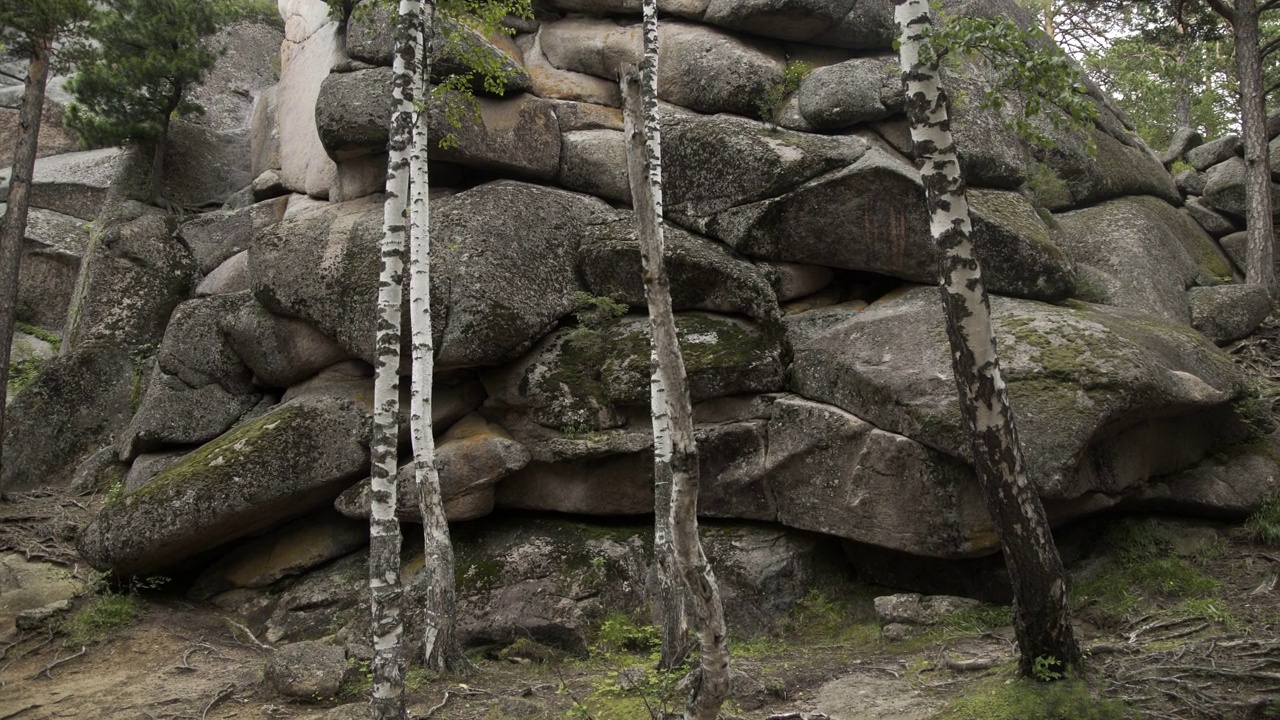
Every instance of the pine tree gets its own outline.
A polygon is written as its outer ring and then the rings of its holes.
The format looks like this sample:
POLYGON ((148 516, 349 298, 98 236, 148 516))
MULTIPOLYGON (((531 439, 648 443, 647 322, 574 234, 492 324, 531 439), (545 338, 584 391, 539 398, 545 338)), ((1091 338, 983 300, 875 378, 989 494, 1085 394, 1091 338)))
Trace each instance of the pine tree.
POLYGON ((24 79, 24 93, 19 115, 20 132, 14 156, 7 197, 7 208, 0 231, 0 439, 4 434, 4 419, 11 347, 16 318, 18 283, 23 241, 26 231, 31 189, 46 86, 57 44, 80 31, 92 14, 93 6, 89 0, 30 0, 0 7, 0 36, 6 37, 14 54, 28 58, 28 69, 24 79))
POLYGON ((1064 569, 1051 535, 1041 501, 1028 476, 1001 371, 991 321, 990 305, 970 235, 972 227, 961 169, 950 127, 949 104, 937 63, 937 53, 929 48, 932 20, 928 0, 895 0, 895 19, 898 25, 900 62, 906 87, 907 112, 931 219, 931 227, 940 250, 941 293, 962 415, 972 443, 976 474, 997 532, 1014 591, 1014 622, 1021 655, 1020 672, 1029 677, 1036 666, 1057 671, 1080 664, 1082 657, 1070 620, 1064 569))
POLYGON ((135 144, 151 149, 150 193, 152 202, 162 204, 163 163, 172 119, 202 112, 203 108, 186 95, 214 65, 221 52, 209 44, 209 38, 234 16, 234 7, 224 0, 105 0, 106 7, 89 33, 99 46, 91 51, 67 86, 75 100, 68 108, 64 124, 78 135, 82 143, 91 146, 135 144))

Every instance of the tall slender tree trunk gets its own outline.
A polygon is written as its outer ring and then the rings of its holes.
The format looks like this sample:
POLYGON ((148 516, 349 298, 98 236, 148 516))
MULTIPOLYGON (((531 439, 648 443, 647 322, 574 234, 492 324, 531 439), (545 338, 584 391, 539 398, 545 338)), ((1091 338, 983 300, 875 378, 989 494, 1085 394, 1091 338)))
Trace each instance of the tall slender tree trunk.
POLYGON ((7 196, 7 208, 0 237, 0 441, 4 436, 4 420, 10 355, 16 320, 18 284, 23 242, 25 235, 42 112, 52 50, 52 40, 45 42, 32 42, 33 50, 25 80, 23 101, 19 115, 19 135, 10 176, 10 183, 7 196))
POLYGON ((664 257, 661 143, 657 103, 658 33, 656 0, 643 0, 644 50, 639 73, 629 68, 623 79, 625 135, 627 139, 629 176, 640 242, 644 282, 651 323, 653 372, 655 377, 651 382, 655 437, 655 480, 660 482, 670 473, 669 527, 675 563, 694 611, 696 632, 699 642, 699 665, 685 709, 685 720, 714 720, 729 691, 729 658, 726 628, 718 586, 699 541, 696 516, 699 468, 688 382, 678 341, 664 257))
POLYGON ((398 8, 392 78, 393 111, 390 123, 389 150, 379 284, 373 428, 371 443, 371 505, 369 579, 371 592, 373 656, 372 712, 374 720, 403 720, 406 716, 403 692, 404 661, 403 644, 403 595, 400 574, 401 529, 396 517, 397 495, 397 459, 399 360, 401 325, 403 270, 406 236, 405 219, 409 182, 409 146, 413 130, 413 97, 416 44, 414 34, 421 3, 412 0, 401 0, 398 8))
POLYGON ((434 355, 430 294, 429 157, 431 51, 427 44, 433 35, 435 2, 423 2, 416 35, 421 59, 415 72, 415 95, 418 100, 410 161, 410 322, 412 338, 412 406, 410 416, 414 461, 414 475, 423 527, 425 563, 422 571, 424 634, 423 656, 425 667, 443 673, 459 656, 455 635, 456 596, 454 582, 454 559, 436 462, 435 446, 431 421, 434 355))
POLYGON ((1274 234, 1271 179, 1259 37, 1259 13, 1256 0, 1236 0, 1234 17, 1232 21, 1235 40, 1237 65, 1240 78, 1241 115, 1246 171, 1246 222, 1248 237, 1245 274, 1247 283, 1262 285, 1275 295, 1275 271, 1273 266, 1274 234))
POLYGON ((158 207, 165 207, 163 195, 163 176, 165 155, 167 151, 171 112, 166 113, 162 122, 162 129, 152 148, 152 157, 149 186, 150 201, 158 207))
POLYGON ((1082 657, 1070 620, 1064 570, 1052 538, 1039 496, 1029 481, 998 360, 990 316, 989 302, 970 236, 971 224, 964 183, 950 128, 949 103, 936 65, 921 61, 920 51, 932 27, 928 0, 895 0, 895 19, 899 27, 900 60, 906 86, 907 110, 931 218, 931 231, 940 249, 941 292, 962 414, 971 437, 976 473, 998 534, 1014 592, 1014 622, 1021 653, 1020 671, 1029 676, 1037 659, 1044 658, 1055 669, 1078 665, 1082 657))

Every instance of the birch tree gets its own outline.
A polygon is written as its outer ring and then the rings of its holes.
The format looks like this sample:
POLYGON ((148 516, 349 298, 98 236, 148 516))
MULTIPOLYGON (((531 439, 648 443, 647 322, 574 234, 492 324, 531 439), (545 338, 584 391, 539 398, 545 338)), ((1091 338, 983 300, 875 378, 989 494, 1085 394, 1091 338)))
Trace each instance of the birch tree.
POLYGON ((401 529, 396 517, 397 497, 397 451, 400 347, 403 269, 406 237, 406 202, 409 192, 409 149, 413 133, 414 92, 418 81, 414 75, 421 43, 418 28, 422 4, 416 0, 399 0, 396 28, 392 80, 393 109, 390 126, 379 283, 373 429, 371 448, 370 582, 374 655, 370 668, 372 675, 372 711, 374 720, 404 720, 406 713, 403 694, 404 657, 403 648, 403 593, 400 575, 401 529))
POLYGON ((0 8, 0 32, 7 36, 16 54, 27 57, 28 65, 26 75, 18 79, 25 85, 19 113, 19 133, 14 155, 6 201, 7 207, 0 230, 0 437, 4 436, 4 417, 12 340, 16 320, 18 284, 23 242, 26 231, 31 189, 47 81, 58 40, 79 29, 90 16, 93 8, 88 0, 33 0, 0 8))
POLYGON ((899 32, 899 55, 906 91, 908 116, 931 219, 931 231, 940 249, 941 292, 961 410, 971 438, 976 473, 997 532, 1014 591, 1014 625, 1020 649, 1020 671, 1030 677, 1034 668, 1059 672, 1081 662, 1082 657, 1070 620, 1065 575, 1038 494, 1029 481, 1000 367, 991 323, 989 301, 971 239, 971 223, 962 174, 950 128, 949 102, 941 82, 936 56, 928 46, 932 23, 928 0, 895 0, 895 18, 899 32))
MULTIPOLYGON (((699 468, 688 382, 677 335, 664 256, 661 145, 657 100, 658 33, 656 0, 643 0, 643 55, 639 69, 627 68, 622 81, 629 176, 641 250, 642 272, 651 325, 651 395, 655 448, 655 549, 662 575, 661 582, 673 585, 671 564, 678 573, 694 612, 696 634, 699 642, 699 664, 683 715, 688 720, 714 720, 729 691, 729 659, 726 627, 718 586, 699 540, 696 518, 699 468), (665 553, 668 568, 662 568, 665 553)), ((684 615, 675 607, 679 598, 664 587, 665 622, 684 615)), ((675 651, 675 639, 664 634, 664 654, 675 651)))
POLYGON ((454 583, 454 559, 449 530, 444 510, 431 420, 434 361, 434 352, 430 297, 430 236, 428 155, 429 151, 430 93, 427 80, 430 76, 432 53, 425 40, 432 37, 436 10, 434 1, 422 2, 417 32, 418 43, 423 50, 415 75, 415 96, 421 99, 416 108, 410 164, 410 292, 412 357, 412 407, 410 419, 414 459, 414 477, 423 529, 425 563, 420 581, 424 586, 422 615, 424 627, 423 660, 426 667, 437 672, 445 672, 458 656, 455 635, 456 595, 454 583))

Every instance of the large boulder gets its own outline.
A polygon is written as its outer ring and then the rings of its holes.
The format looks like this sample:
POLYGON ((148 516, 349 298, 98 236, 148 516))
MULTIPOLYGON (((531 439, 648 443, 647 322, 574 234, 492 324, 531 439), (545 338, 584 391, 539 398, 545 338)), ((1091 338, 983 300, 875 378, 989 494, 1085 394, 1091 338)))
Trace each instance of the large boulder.
MULTIPOLYGON (((574 193, 504 180, 436 200, 432 211, 433 277, 433 321, 439 369, 499 364, 520 354, 576 306, 578 247, 590 226, 613 219, 617 214, 600 200, 574 193)), ((260 237, 249 253, 256 298, 273 313, 306 320, 352 355, 372 364, 379 248, 382 231, 382 204, 371 199, 304 209, 260 237)))
POLYGON ((1218 345, 1224 345, 1252 334, 1270 314, 1274 305, 1265 287, 1254 284, 1225 284, 1220 286, 1191 288, 1188 295, 1192 326, 1218 345))
MULTIPOLYGON (((61 328, 65 322, 82 259, 87 249, 89 238, 89 226, 77 218, 54 211, 30 207, 23 246, 18 280, 17 309, 16 320, 44 327, 61 328)), ((0 215, 4 213, 5 205, 0 203, 0 215)))
POLYGON ((67 484, 82 457, 110 442, 113 435, 127 424, 138 400, 138 388, 144 372, 131 348, 106 346, 74 352, 46 363, 42 372, 7 405, 3 451, 3 464, 0 468, 0 490, 9 491, 67 484))
MULTIPOLYGON (((650 380, 649 320, 639 316, 626 316, 595 330, 559 330, 518 361, 489 372, 482 376, 492 404, 524 409, 532 420, 548 428, 589 431, 618 427, 623 424, 622 406, 648 407, 650 380)), ((737 394, 775 391, 782 387, 783 375, 780 341, 750 323, 728 317, 697 313, 682 313, 675 318, 691 394, 694 401, 737 394)))
POLYGON ((905 106, 900 69, 896 57, 853 58, 840 63, 815 69, 804 78, 797 93, 798 108, 805 121, 816 130, 830 130, 882 119, 902 112, 905 106))
POLYGON ((156 209, 129 201, 112 207, 98 222, 91 235, 90 245, 81 270, 68 318, 64 351, 84 346, 99 345, 138 347, 158 344, 174 308, 191 293, 198 277, 196 264, 189 249, 174 237, 173 219, 156 209))
MULTIPOLYGON (((530 90, 530 78, 522 64, 521 54, 512 38, 500 32, 488 37, 445 14, 438 16, 438 21, 432 25, 433 35, 429 46, 433 51, 431 59, 432 82, 440 82, 454 74, 467 75, 478 64, 493 68, 505 78, 505 91, 511 94, 530 90)), ((362 2, 360 9, 352 13, 346 28, 346 53, 353 59, 381 66, 391 66, 394 58, 394 7, 376 2, 362 2)), ((487 91, 482 78, 477 76, 474 80, 472 90, 482 94, 487 91)))
MULTIPOLYGON (((488 515, 494 508, 494 486, 500 480, 525 466, 530 460, 530 452, 498 426, 487 422, 477 414, 472 414, 452 426, 438 441, 435 459, 446 518, 451 522, 471 520, 488 515)), ((405 522, 422 522, 422 517, 418 506, 414 463, 401 467, 396 477, 398 491, 396 517, 405 522)), ((338 498, 334 507, 348 517, 367 520, 370 514, 371 492, 369 483, 363 481, 349 489, 338 498)))
POLYGON ((210 441, 222 434, 262 399, 260 394, 251 392, 231 393, 215 382, 194 387, 187 384, 179 377, 164 372, 157 368, 153 373, 139 407, 118 441, 120 460, 128 461, 141 453, 153 452, 167 446, 193 446, 210 441))
MULTIPOLYGON (((1114 498, 1147 480, 1189 466, 1218 443, 1237 439, 1244 431, 1236 417, 1236 404, 1245 400, 1248 386, 1238 368, 1191 328, 1147 315, 1079 303, 1055 306, 1030 301, 992 297, 994 328, 1030 475, 1046 500, 1071 500, 1091 493, 1114 498)), ((793 386, 800 395, 844 408, 886 431, 899 433, 955 458, 970 458, 969 439, 960 416, 941 306, 934 289, 916 288, 885 297, 860 313, 844 305, 790 316, 787 322, 794 349, 793 386)))
MULTIPOLYGON (((832 267, 875 272, 917 282, 936 281, 939 252, 930 232, 923 187, 914 165, 877 141, 852 165, 821 176, 781 196, 728 208, 701 223, 703 233, 724 241, 740 253, 751 257, 824 265, 832 267)), ((990 291, 1004 294, 1056 301, 1070 295, 1074 288, 1071 263, 1052 243, 1042 222, 1028 203, 1014 193, 976 195, 972 208, 977 250, 990 291)))
POLYGON ((255 235, 280 222, 288 205, 288 197, 281 197, 235 210, 219 210, 196 216, 178 226, 178 234, 189 247, 196 259, 202 274, 210 273, 227 259, 247 249, 255 235))
MULTIPOLYGON (((519 94, 508 98, 473 98, 479 119, 464 113, 457 127, 449 121, 444 103, 433 103, 429 130, 431 157, 473 167, 547 180, 558 174, 560 159, 560 134, 552 104, 533 95, 519 94), (453 141, 443 148, 438 140, 450 136, 453 141)), ((392 108, 390 68, 374 68, 330 75, 322 84, 316 108, 318 132, 327 151, 339 162, 385 151, 392 108)))
MULTIPOLYGON (((719 244, 673 226, 665 228, 665 262, 670 281, 672 306, 676 311, 689 309, 748 315, 759 322, 775 322, 779 313, 776 296, 765 271, 719 244)), ((641 269, 641 257, 634 216, 629 213, 615 222, 600 226, 580 247, 580 273, 587 291, 596 296, 611 297, 636 309, 647 308, 641 269)))
MULTIPOLYGON (((86 221, 95 221, 106 202, 108 191, 114 186, 121 189, 138 189, 137 179, 128 175, 131 152, 121 148, 104 148, 51 156, 38 160, 35 165, 30 193, 30 207, 51 210, 86 221)), ((0 193, 7 197, 11 168, 0 169, 0 193)))
POLYGON ((286 403, 208 443, 131 494, 107 504, 80 534, 77 549, 94 567, 123 575, 156 571, 238 538, 262 532, 325 505, 367 469, 367 415, 347 401, 316 399, 286 403))
POLYGON ((321 0, 281 0, 281 13, 285 18, 285 36, 280 48, 280 71, 275 93, 275 120, 281 165, 279 175, 286 189, 326 199, 336 174, 336 166, 325 151, 316 128, 316 108, 321 85, 342 53, 340 23, 329 18, 328 5, 321 0))
MULTIPOLYGON (((658 95, 663 100, 700 112, 726 112, 749 116, 758 115, 758 101, 768 88, 781 82, 786 60, 781 47, 769 42, 734 36, 705 26, 670 20, 660 26, 658 95)), ((558 68, 615 80, 624 66, 639 62, 641 44, 640 25, 620 25, 610 20, 586 18, 571 18, 541 25, 539 33, 540 47, 551 64, 558 68)))
POLYGON ((305 321, 273 314, 250 297, 232 313, 221 319, 220 326, 229 346, 253 374, 255 383, 280 388, 290 387, 314 375, 321 370, 349 357, 340 345, 305 321))
POLYGON ((1230 281, 1232 277, 1230 262, 1209 235, 1191 219, 1163 201, 1152 197, 1130 197, 1110 201, 1092 207, 1057 215, 1056 242, 1075 262, 1082 271, 1081 294, 1086 300, 1145 312, 1166 320, 1188 324, 1190 320, 1185 289, 1194 285, 1210 285, 1230 281))
MULTIPOLYGON (((1243 158, 1232 156, 1227 160, 1211 167, 1207 170, 1203 197, 1203 201, 1212 207, 1234 217, 1244 218, 1246 213, 1246 198, 1247 168, 1243 158)), ((1280 186, 1272 183, 1271 188, 1273 207, 1273 216, 1280 213, 1280 186)))
POLYGON ((540 33, 519 36, 516 40, 523 56, 531 92, 539 97, 617 107, 621 105, 620 89, 618 83, 583 73, 560 69, 552 64, 546 57, 541 48, 540 33))

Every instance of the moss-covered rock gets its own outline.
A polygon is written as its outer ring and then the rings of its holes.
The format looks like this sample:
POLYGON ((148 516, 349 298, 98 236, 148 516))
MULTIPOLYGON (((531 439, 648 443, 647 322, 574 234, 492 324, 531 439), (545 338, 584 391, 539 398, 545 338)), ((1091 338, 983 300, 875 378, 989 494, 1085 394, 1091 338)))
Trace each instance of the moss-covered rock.
POLYGON ((349 402, 327 399, 289 402, 213 440, 133 493, 106 504, 77 540, 80 553, 95 567, 123 575, 155 571, 240 537, 260 532, 326 504, 367 469, 367 420, 365 414, 349 402))
MULTIPOLYGON (((1232 420, 1231 401, 1246 395, 1246 382, 1230 360, 1192 329, 1144 315, 1077 303, 1060 306, 993 297, 994 320, 1003 368, 1031 477, 1046 499, 1071 499, 1089 493, 1119 495, 1151 478, 1194 464, 1209 449, 1242 433, 1243 427, 1232 420)), ((795 352, 792 379, 799 394, 842 407, 888 431, 897 432, 956 458, 969 458, 969 439, 960 418, 941 306, 934 291, 922 288, 888 296, 858 314, 840 306, 791 316, 787 320, 795 352)))
POLYGON ((1053 216, 1057 222, 1056 242, 1090 278, 1090 300, 1150 314, 1168 321, 1190 324, 1186 289, 1194 285, 1209 286, 1232 281, 1231 263, 1210 236, 1192 220, 1162 200, 1152 197, 1128 197, 1053 216))
MULTIPOLYGON (((727 209, 707 219, 702 230, 747 256, 874 272, 916 282, 937 282, 938 250, 930 232, 923 188, 915 166, 877 140, 860 159, 846 168, 823 175, 782 196, 727 209)), ((991 292, 1049 300, 1062 299, 1075 286, 1069 261, 1049 243, 1046 229, 1029 205, 1009 194, 985 193, 973 207, 975 230, 981 240, 976 246, 991 292)))
MULTIPOLYGON (((622 423, 619 407, 649 405, 650 360, 649 321, 644 317, 627 316, 598 329, 582 327, 557 331, 517 362, 486 374, 483 381, 493 401, 503 406, 524 409, 534 421, 551 428, 583 432, 617 427, 622 423)), ((681 313, 676 322, 691 393, 694 401, 737 394, 774 391, 782 387, 781 343, 752 324, 737 319, 701 313, 681 313)))

